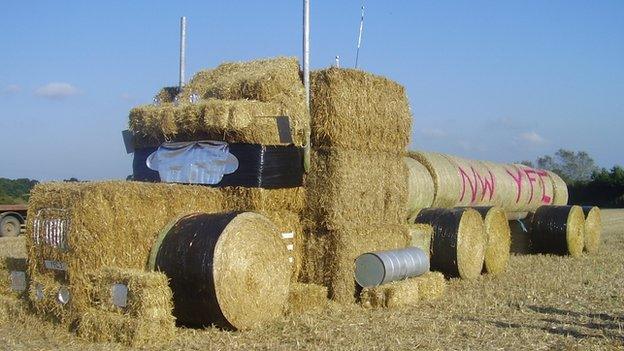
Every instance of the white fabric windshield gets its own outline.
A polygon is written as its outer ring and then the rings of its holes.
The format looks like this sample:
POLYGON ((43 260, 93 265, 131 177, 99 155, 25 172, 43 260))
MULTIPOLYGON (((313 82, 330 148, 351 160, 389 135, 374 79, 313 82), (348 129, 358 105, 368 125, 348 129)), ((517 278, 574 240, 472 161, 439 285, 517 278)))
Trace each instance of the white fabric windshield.
POLYGON ((160 177, 162 182, 205 184, 218 184, 222 179, 224 174, 229 174, 234 172, 238 169, 239 163, 236 157, 229 152, 229 146, 227 142, 211 141, 198 141, 196 142, 180 142, 164 143, 154 152, 148 157, 146 163, 149 168, 159 172, 160 177))

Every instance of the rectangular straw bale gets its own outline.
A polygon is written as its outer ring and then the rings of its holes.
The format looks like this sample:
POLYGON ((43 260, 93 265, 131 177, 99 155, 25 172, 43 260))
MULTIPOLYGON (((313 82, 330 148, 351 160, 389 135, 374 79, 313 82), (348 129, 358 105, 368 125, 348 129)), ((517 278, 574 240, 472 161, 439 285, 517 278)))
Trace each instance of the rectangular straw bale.
POLYGON ((430 256, 431 250, 431 242, 433 235, 434 231, 432 226, 428 224, 409 224, 409 228, 410 236, 411 240, 410 245, 421 249, 425 252, 430 256))
POLYGON ((281 140, 276 118, 280 116, 289 116, 291 124, 290 132, 293 137, 293 142, 298 145, 303 145, 303 127, 294 124, 291 116, 279 103, 244 100, 218 100, 214 99, 200 102, 195 104, 185 103, 177 105, 166 104, 158 106, 152 105, 145 105, 136 107, 131 110, 129 116, 129 128, 136 135, 135 146, 142 147, 161 143, 166 140, 183 141, 206 139, 223 140, 234 143, 248 143, 272 145, 286 143, 281 140))
POLYGON ((327 287, 315 284, 295 283, 291 283, 287 306, 287 314, 299 314, 313 310, 321 310, 328 307, 327 287))
MULTIPOLYGON (((67 314, 83 312, 88 305, 87 287, 89 282, 86 273, 107 266, 114 266, 122 268, 144 269, 147 263, 152 244, 159 233, 170 221, 182 215, 195 212, 217 213, 223 211, 223 196, 219 189, 209 187, 156 183, 124 182, 116 181, 73 184, 63 183, 46 183, 37 185, 31 193, 28 224, 29 272, 33 279, 46 278, 48 283, 68 285, 72 296, 68 305, 63 307, 61 312, 67 314), (68 221, 66 240, 70 250, 64 251, 48 244, 44 238, 37 243, 33 237, 34 221, 39 211, 48 208, 64 208, 68 221), (44 266, 45 259, 66 265, 66 271, 49 269, 44 266)), ((42 309, 49 308, 50 304, 43 304, 42 309)), ((53 304, 53 311, 57 310, 58 304, 53 304)), ((77 318, 69 315, 64 320, 77 318)))
POLYGON ((313 232, 309 232, 305 238, 315 245, 305 245, 308 250, 304 257, 306 267, 307 281, 327 286, 330 298, 340 303, 355 303, 356 287, 354 276, 354 261, 359 255, 368 252, 401 248, 406 247, 409 242, 409 234, 407 225, 399 225, 387 224, 356 227, 346 223, 343 227, 336 229, 317 229, 313 232), (324 251, 318 253, 319 248, 324 251))
POLYGON ((249 188, 245 187, 225 187, 220 188, 224 196, 224 208, 228 210, 259 211, 257 212, 268 211, 288 211, 296 213, 301 213, 305 207, 306 193, 305 188, 301 187, 276 189, 249 188))
POLYGON ((336 147, 348 149, 382 151, 397 153, 404 151, 408 144, 411 131, 412 118, 405 90, 402 86, 386 78, 358 70, 331 68, 312 72, 311 99, 311 136, 313 145, 324 147, 336 147))
POLYGON ((97 342, 118 342, 132 347, 149 346, 157 346, 167 343, 175 337, 176 329, 173 317, 161 316, 153 318, 142 318, 101 310, 94 308, 89 308, 81 317, 77 332, 79 336, 90 341, 97 342))
POLYGON ((97 307, 105 311, 116 312, 139 318, 159 318, 163 316, 171 316, 173 307, 172 298, 172 293, 169 287, 167 277, 163 273, 157 272, 147 272, 143 270, 133 269, 125 269, 113 267, 106 267, 89 273, 90 285, 90 295, 92 304, 97 307), (122 284, 126 286, 128 290, 126 307, 118 307, 113 303, 112 290, 113 284, 122 284))
POLYGON ((375 308, 393 308, 418 305, 423 302, 434 300, 442 296, 446 289, 446 282, 443 275, 438 272, 427 272, 424 275, 390 283, 375 287, 364 288, 360 294, 360 301, 364 307, 375 308))
MULTIPOLYGON (((18 275, 25 276, 28 267, 26 259, 22 258, 16 258, 6 257, 4 258, 0 258, 0 294, 11 297, 22 297, 27 294, 27 285, 26 290, 20 291, 13 289, 16 287, 14 283, 19 283, 13 280, 18 279, 18 275)), ((28 279, 26 277, 26 284, 28 283, 28 279)))
POLYGON ((407 193, 407 168, 401 156, 385 153, 365 153, 355 150, 335 149, 316 149, 311 154, 312 159, 311 172, 308 176, 306 184, 308 195, 308 204, 309 210, 306 215, 323 227, 332 229, 341 223, 357 220, 361 223, 403 223, 407 215, 406 211, 407 193))
POLYGON ((198 72, 185 86, 181 94, 183 98, 195 93, 203 98, 232 100, 243 99, 263 101, 270 101, 282 94, 292 97, 298 97, 305 100, 305 91, 299 74, 300 70, 298 61, 296 57, 276 57, 244 62, 229 62, 221 64, 217 68, 198 72))
POLYGON ((245 62, 232 62, 222 64, 215 69, 200 71, 191 79, 180 94, 180 101, 187 101, 191 94, 198 94, 202 99, 237 100, 252 100, 279 104, 281 115, 289 116, 292 129, 294 133, 293 138, 296 145, 302 145, 304 138, 304 130, 308 129, 310 119, 306 103, 305 92, 297 59, 293 57, 278 57, 245 62))

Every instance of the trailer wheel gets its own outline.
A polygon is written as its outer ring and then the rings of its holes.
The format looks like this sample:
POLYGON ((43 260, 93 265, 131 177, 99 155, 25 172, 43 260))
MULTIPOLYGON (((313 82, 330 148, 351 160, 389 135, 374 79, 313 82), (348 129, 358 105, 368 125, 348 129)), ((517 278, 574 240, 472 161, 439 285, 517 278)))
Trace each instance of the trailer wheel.
POLYGON ((0 221, 0 237, 14 237, 20 235, 20 230, 21 224, 19 219, 13 216, 4 216, 0 221))

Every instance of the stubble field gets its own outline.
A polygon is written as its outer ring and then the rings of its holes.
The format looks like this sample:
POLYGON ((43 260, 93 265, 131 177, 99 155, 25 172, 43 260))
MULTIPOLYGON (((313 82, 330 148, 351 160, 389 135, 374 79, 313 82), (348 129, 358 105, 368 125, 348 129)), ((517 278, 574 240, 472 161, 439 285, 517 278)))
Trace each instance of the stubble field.
MULTIPOLYGON (((573 350, 624 350, 624 210, 602 210, 604 229, 601 252, 596 255, 576 258, 536 255, 512 255, 508 272, 500 277, 483 276, 475 281, 450 280, 447 294, 440 300, 412 308, 395 310, 368 310, 355 306, 332 306, 326 311, 286 318, 261 330, 245 332, 226 332, 211 328, 203 330, 179 329, 176 339, 169 344, 147 348, 151 350, 169 350, 328 349, 379 350, 394 349, 461 350, 535 350, 550 349, 573 350)), ((86 342, 35 317, 27 315, 0 325, 0 349, 16 350, 131 350, 119 344, 96 344, 86 342)))

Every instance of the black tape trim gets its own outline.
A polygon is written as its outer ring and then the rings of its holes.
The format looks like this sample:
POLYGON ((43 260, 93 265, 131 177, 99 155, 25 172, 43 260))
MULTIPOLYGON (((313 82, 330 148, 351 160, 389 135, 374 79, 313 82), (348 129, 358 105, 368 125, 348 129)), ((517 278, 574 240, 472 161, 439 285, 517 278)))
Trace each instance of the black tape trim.
MULTIPOLYGON (((220 183, 213 185, 217 187, 234 186, 266 188, 268 189, 300 187, 303 183, 303 149, 292 145, 286 146, 270 146, 255 144, 247 144, 240 143, 229 145, 230 151, 239 161, 239 167, 234 173, 225 175, 220 183)), ((150 154, 155 151, 157 147, 135 149, 133 164, 133 179, 139 181, 160 182, 159 173, 148 168, 145 162, 150 154)))

